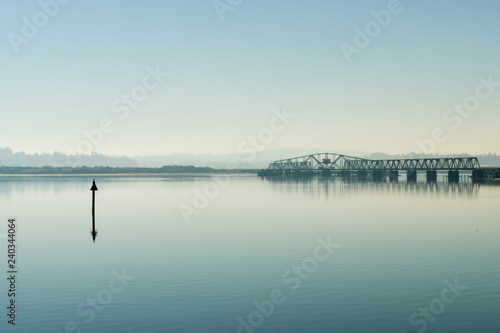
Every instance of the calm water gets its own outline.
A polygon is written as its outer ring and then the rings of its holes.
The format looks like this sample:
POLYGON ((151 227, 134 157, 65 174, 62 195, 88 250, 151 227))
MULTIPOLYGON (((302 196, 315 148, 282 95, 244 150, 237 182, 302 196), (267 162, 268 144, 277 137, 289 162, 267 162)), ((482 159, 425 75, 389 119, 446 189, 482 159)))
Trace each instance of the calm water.
MULTIPOLYGON (((499 186, 437 183, 346 183, 340 180, 288 182, 263 180, 253 176, 234 176, 228 182, 207 177, 97 177, 96 210, 97 240, 93 243, 91 233, 91 177, 0 178, 1 243, 0 266, 5 274, 7 218, 14 215, 18 220, 17 326, 12 328, 4 314, 0 331, 35 332, 228 332, 500 332, 500 251, 499 186), (178 208, 192 209, 188 224, 178 208), (206 191, 211 198, 202 198, 198 191, 206 191)), ((3 310, 7 305, 7 280, 0 282, 3 310)))

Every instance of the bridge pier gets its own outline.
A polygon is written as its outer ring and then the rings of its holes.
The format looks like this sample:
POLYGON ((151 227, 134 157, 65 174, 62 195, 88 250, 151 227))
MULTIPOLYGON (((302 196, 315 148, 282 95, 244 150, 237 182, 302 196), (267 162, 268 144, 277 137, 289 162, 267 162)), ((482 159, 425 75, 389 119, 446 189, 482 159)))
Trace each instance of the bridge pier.
POLYGON ((358 171, 356 174, 358 178, 358 180, 364 181, 365 179, 366 181, 367 176, 367 172, 365 171, 358 171))
POLYGON ((330 169, 324 169, 322 172, 322 176, 325 177, 331 177, 332 173, 330 169))
POLYGON ((417 178, 417 171, 415 170, 408 170, 407 173, 407 181, 410 182, 416 182, 417 178))
POLYGON ((473 182, 484 182, 486 178, 486 174, 484 170, 473 170, 472 174, 472 178, 473 182))
POLYGON ((398 181, 399 179, 399 172, 396 170, 393 170, 389 171, 389 180, 392 181, 398 181))
POLYGON ((458 170, 449 170, 448 174, 448 178, 449 182, 459 182, 460 177, 459 172, 458 170))
POLYGON ((381 181, 383 177, 383 172, 380 170, 374 170, 372 173, 372 177, 374 181, 381 181))
POLYGON ((429 182, 436 182, 437 180, 437 171, 435 170, 428 170, 426 174, 427 180, 429 182))
POLYGON ((350 178, 351 174, 350 171, 341 171, 340 176, 343 178, 350 178))

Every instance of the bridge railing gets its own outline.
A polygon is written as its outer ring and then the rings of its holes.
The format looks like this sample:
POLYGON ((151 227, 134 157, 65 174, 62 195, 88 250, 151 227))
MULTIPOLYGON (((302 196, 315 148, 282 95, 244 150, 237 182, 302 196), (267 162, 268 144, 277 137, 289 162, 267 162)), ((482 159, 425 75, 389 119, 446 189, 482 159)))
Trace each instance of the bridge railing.
POLYGON ((476 168, 480 167, 479 161, 474 157, 468 157, 466 158, 443 158, 421 159, 404 159, 382 160, 347 161, 346 170, 395 170, 393 171, 402 170, 473 170, 476 168))

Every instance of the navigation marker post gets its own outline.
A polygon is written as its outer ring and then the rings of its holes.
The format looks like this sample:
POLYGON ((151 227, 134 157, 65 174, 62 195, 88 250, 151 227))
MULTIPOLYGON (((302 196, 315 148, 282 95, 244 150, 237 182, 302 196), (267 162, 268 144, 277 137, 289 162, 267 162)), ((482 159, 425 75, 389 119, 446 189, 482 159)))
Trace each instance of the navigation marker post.
POLYGON ((97 233, 95 229, 95 191, 99 190, 98 189, 95 183, 95 179, 93 179, 93 184, 90 190, 92 191, 92 231, 91 233, 93 238, 94 244, 95 242, 95 241, 97 233))

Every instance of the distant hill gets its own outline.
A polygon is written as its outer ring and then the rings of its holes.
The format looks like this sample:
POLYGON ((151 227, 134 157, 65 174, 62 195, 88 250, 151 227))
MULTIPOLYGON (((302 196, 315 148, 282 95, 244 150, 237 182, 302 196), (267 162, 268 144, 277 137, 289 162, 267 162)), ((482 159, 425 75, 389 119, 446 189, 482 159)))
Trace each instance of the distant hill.
MULTIPOLYGON (((60 167, 83 166, 93 167, 98 166, 121 167, 147 167, 151 168, 160 167, 167 165, 190 165, 198 167, 209 167, 217 169, 223 169, 227 168, 229 162, 235 162, 236 167, 240 169, 265 168, 274 160, 296 156, 307 155, 328 150, 322 149, 300 149, 286 148, 256 152, 255 155, 234 153, 235 154, 200 154, 178 153, 163 155, 135 156, 113 156, 94 153, 90 155, 79 155, 81 162, 76 165, 72 164, 77 159, 73 156, 58 152, 37 154, 29 154, 22 152, 14 152, 9 148, 0 148, 0 166, 8 166, 41 167, 45 166, 60 167)), ((365 152, 350 150, 336 150, 336 152, 357 156, 366 154, 365 152)))
MULTIPOLYGON (((36 154, 27 154, 23 152, 14 152, 9 148, 0 148, 0 166, 33 167, 43 167, 47 166, 60 168, 71 167, 103 167, 152 168, 160 168, 164 166, 182 166, 205 167, 216 169, 223 169, 228 168, 228 163, 233 162, 231 168, 246 169, 258 169, 267 167, 269 163, 275 160, 324 152, 334 152, 347 155, 372 159, 449 157, 453 155, 436 155, 411 153, 403 155, 393 155, 382 153, 372 153, 356 150, 317 148, 319 149, 307 149, 285 148, 262 151, 254 154, 247 153, 243 154, 236 153, 232 154, 197 154, 179 153, 163 155, 137 156, 113 156, 94 153, 90 155, 79 155, 80 162, 76 165, 70 163, 75 160, 75 156, 68 155, 61 152, 36 154)), ((480 165, 485 166, 500 166, 500 157, 495 154, 478 155, 480 165)), ((468 156, 466 153, 452 156, 468 156)))
MULTIPOLYGON (((44 153, 40 154, 27 154, 23 152, 14 152, 9 148, 0 148, 0 166, 11 166, 34 167, 52 166, 53 167, 69 167, 68 161, 69 155, 58 152, 54 152, 53 154, 44 153)), ((99 154, 93 154, 91 155, 81 155, 82 161, 80 166, 86 166, 91 167, 98 166, 121 167, 139 167, 137 161, 125 156, 110 156, 99 154)))

